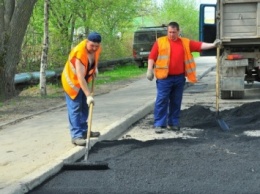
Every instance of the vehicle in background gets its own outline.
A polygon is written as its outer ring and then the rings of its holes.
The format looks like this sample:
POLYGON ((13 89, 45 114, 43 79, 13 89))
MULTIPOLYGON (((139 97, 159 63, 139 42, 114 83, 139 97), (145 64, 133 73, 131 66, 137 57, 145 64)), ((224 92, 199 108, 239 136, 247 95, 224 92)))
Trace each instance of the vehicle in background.
MULTIPOLYGON (((200 19, 199 23, 200 37, 200 41, 208 42, 212 42, 217 38, 222 40, 220 63, 220 87, 221 99, 240 99, 244 98, 244 93, 245 83, 253 84, 255 81, 260 82, 260 6, 260 0, 217 0, 217 4, 204 4, 200 5, 200 19)), ((215 50, 211 50, 207 51, 203 51, 202 56, 206 56, 215 55, 215 50)))
POLYGON ((144 67, 145 63, 147 63, 149 54, 154 43, 157 39, 158 38, 162 36, 166 36, 167 34, 167 26, 165 25, 161 25, 163 26, 144 27, 139 28, 139 29, 134 32, 133 46, 133 56, 134 60, 139 67, 144 67))

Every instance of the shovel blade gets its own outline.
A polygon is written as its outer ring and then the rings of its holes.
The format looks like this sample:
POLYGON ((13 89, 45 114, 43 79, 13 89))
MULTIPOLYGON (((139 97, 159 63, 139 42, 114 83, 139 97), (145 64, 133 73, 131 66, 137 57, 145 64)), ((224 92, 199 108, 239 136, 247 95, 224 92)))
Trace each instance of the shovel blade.
POLYGON ((223 131, 228 131, 231 129, 229 127, 223 119, 219 118, 217 118, 217 121, 220 127, 223 131))

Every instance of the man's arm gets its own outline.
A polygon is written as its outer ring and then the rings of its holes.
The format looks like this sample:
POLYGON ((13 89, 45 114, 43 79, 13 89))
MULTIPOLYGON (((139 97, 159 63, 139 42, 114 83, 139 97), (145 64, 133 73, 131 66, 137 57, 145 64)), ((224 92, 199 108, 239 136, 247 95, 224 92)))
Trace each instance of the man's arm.
POLYGON ((211 43, 207 43, 203 42, 202 41, 201 50, 206 50, 211 49, 216 47, 215 44, 211 43))
POLYGON ((153 70, 154 62, 154 60, 152 59, 148 59, 148 65, 147 69, 149 70, 153 70))
POLYGON ((152 81, 154 77, 154 74, 153 69, 155 61, 158 55, 158 46, 157 41, 156 41, 153 46, 149 55, 148 59, 147 72, 146 76, 148 80, 152 81))
POLYGON ((81 88, 87 97, 88 95, 89 97, 90 93, 85 77, 85 70, 86 72, 85 66, 79 61, 81 60, 76 59, 75 64, 76 68, 76 72, 79 83, 81 88))
POLYGON ((201 50, 206 50, 210 49, 215 48, 221 44, 221 40, 217 39, 212 43, 209 43, 203 42, 202 41, 201 50))

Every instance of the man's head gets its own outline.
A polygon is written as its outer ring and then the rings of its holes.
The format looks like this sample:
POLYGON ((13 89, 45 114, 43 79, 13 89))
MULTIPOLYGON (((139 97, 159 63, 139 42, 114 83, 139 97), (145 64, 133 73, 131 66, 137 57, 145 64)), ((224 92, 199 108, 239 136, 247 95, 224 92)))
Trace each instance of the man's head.
POLYGON ((179 28, 179 24, 176 22, 170 22, 168 25, 167 30, 167 34, 168 38, 172 40, 176 40, 179 36, 179 32, 180 32, 179 28))
POLYGON ((102 39, 100 34, 96 32, 91 32, 91 34, 90 32, 88 36, 87 40, 88 38, 87 45, 87 50, 89 53, 93 53, 97 51, 100 46, 101 41, 102 39))

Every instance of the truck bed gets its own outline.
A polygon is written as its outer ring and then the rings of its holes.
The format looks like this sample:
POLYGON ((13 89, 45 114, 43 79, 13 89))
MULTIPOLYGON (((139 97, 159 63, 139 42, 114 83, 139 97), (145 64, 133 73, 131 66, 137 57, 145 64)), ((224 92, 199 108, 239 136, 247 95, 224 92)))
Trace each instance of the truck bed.
POLYGON ((260 0, 217 0, 221 2, 219 2, 219 6, 217 9, 217 13, 219 20, 219 27, 218 25, 220 39, 223 41, 223 44, 227 43, 228 44, 235 44, 238 42, 245 44, 260 44, 260 0))

